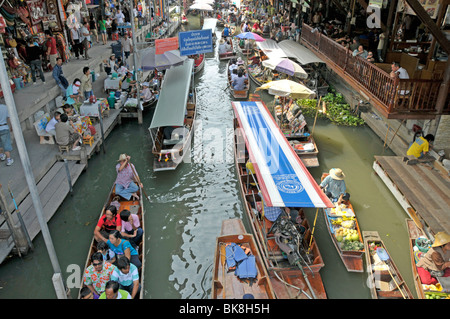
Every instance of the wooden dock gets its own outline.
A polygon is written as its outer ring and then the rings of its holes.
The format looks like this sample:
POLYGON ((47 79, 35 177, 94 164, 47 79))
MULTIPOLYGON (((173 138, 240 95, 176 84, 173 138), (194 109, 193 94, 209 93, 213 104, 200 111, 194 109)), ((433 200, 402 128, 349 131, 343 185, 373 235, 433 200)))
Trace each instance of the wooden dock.
POLYGON ((444 231, 450 234, 450 178, 447 171, 438 162, 430 163, 420 163, 408 166, 401 156, 375 156, 375 160, 373 168, 396 198, 406 212, 419 226, 423 226, 426 231, 432 235, 440 231, 444 231))
MULTIPOLYGON (((50 163, 45 173, 42 173, 42 178, 36 180, 37 187, 43 210, 45 220, 48 222, 58 209, 66 197, 70 192, 70 187, 65 164, 63 160, 67 160, 72 185, 74 185, 83 171, 87 169, 88 165, 88 161, 93 155, 101 150, 102 141, 99 121, 96 121, 95 126, 97 132, 93 145, 84 144, 81 151, 74 151, 58 153, 45 159, 50 163)), ((28 194, 21 200, 17 204, 29 236, 33 240, 39 233, 41 229, 38 221, 32 199, 27 186, 28 194)), ((0 264, 11 254, 16 245, 12 233, 7 224, 3 215, 0 218, 0 264)), ((121 123, 121 109, 111 109, 108 115, 102 119, 105 140, 117 124, 121 123)), ((26 246, 26 242, 20 229, 20 222, 18 217, 8 202, 8 210, 10 211, 14 227, 22 236, 19 240, 20 252, 26 246)), ((7 185, 2 185, 5 198, 9 199, 9 197, 7 185)))

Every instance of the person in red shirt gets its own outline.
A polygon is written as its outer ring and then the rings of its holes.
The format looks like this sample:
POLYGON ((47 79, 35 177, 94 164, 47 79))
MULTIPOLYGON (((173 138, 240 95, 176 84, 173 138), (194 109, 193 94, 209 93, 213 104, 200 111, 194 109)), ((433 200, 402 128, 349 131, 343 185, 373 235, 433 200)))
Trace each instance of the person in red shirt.
POLYGON ((117 209, 115 205, 111 205, 107 207, 105 214, 99 219, 99 220, 97 225, 94 230, 94 237, 98 243, 102 241, 107 242, 109 238, 110 233, 115 230, 121 231, 122 225, 120 215, 117 214, 117 209))
POLYGON ((47 49, 46 54, 47 58, 50 62, 50 64, 52 68, 56 65, 58 54, 57 48, 56 45, 56 40, 53 36, 51 31, 46 29, 45 34, 47 39, 46 44, 47 49))

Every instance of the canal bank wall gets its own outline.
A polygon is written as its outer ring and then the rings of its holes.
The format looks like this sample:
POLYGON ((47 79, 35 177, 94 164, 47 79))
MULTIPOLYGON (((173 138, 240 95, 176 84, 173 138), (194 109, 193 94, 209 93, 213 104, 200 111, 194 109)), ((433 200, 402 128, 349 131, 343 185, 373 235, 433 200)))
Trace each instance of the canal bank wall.
MULTIPOLYGON (((37 186, 46 221, 48 222, 70 192, 69 177, 73 187, 83 171, 87 169, 89 158, 100 151, 102 142, 99 123, 94 124, 97 132, 95 145, 84 145, 80 151, 73 151, 69 153, 61 153, 56 144, 41 144, 35 128, 34 123, 45 113, 51 114, 61 105, 60 90, 51 76, 51 72, 45 73, 46 83, 39 82, 35 85, 29 85, 13 94, 35 181, 37 186), (63 160, 68 158, 67 167, 63 160)), ((4 210, 11 214, 14 232, 8 226, 4 217, 0 215, 0 264, 11 254, 17 254, 13 232, 22 237, 17 241, 26 244, 25 235, 17 213, 20 212, 30 238, 34 239, 40 232, 40 228, 15 142, 12 133, 13 150, 10 155, 14 160, 14 165, 7 167, 0 161, 0 178, 1 190, 6 200, 6 207, 0 204, 4 210), (11 189, 11 197, 7 188, 11 189)), ((107 97, 103 87, 106 76, 102 66, 103 60, 108 59, 112 52, 111 44, 117 41, 109 41, 106 45, 94 44, 88 52, 92 59, 86 60, 72 57, 69 63, 63 64, 63 71, 70 84, 77 78, 81 78, 83 66, 87 66, 97 75, 93 84, 93 90, 96 97, 107 97)), ((120 109, 113 109, 103 120, 104 135, 105 139, 117 124, 121 122, 120 109)), ((145 38, 150 30, 149 24, 136 31, 137 44, 145 43, 145 38)), ((176 21, 169 26, 167 36, 173 35, 180 28, 180 23, 176 21)), ((27 248, 22 246, 19 250, 25 253, 27 248)), ((128 60, 132 61, 133 55, 128 60)))

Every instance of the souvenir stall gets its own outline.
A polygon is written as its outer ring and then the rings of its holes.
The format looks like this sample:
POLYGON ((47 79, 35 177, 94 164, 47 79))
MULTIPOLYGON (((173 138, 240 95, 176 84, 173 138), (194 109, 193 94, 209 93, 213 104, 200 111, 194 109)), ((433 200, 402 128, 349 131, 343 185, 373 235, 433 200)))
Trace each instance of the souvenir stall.
MULTIPOLYGON (((64 5, 68 0, 31 0, 27 1, 15 0, 5 0, 1 2, 0 11, 0 44, 8 74, 16 89, 22 88, 25 84, 31 80, 30 69, 27 64, 26 53, 26 45, 27 39, 32 38, 40 45, 44 45, 46 40, 44 33, 47 30, 51 30, 57 42, 57 48, 61 57, 66 61, 69 57, 65 32, 64 22, 66 17, 64 5)), ((44 60, 43 67, 44 71, 50 71, 48 64, 44 60)))

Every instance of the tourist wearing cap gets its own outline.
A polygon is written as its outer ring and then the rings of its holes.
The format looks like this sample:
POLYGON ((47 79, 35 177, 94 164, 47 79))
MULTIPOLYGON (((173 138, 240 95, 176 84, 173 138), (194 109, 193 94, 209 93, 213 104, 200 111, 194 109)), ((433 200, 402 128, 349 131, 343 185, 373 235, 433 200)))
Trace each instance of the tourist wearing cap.
POLYGON ((433 285, 438 283, 437 277, 450 277, 450 235, 444 232, 438 232, 435 236, 435 240, 431 247, 428 251, 416 264, 418 273, 420 277, 422 284, 433 285))
POLYGON ((320 183, 319 187, 324 190, 325 194, 334 202, 339 206, 343 200, 348 201, 350 197, 350 194, 346 192, 346 185, 344 180, 345 176, 341 169, 337 168, 332 168, 329 173, 329 175, 320 183))
MULTIPOLYGON (((129 162, 131 157, 125 154, 121 154, 118 161, 119 162, 116 166, 117 176, 115 183, 115 193, 129 201, 132 196, 138 201, 139 197, 136 192, 140 189, 137 184, 137 176, 134 175, 137 174, 133 164, 129 162)), ((139 186, 143 188, 142 182, 139 186)))

